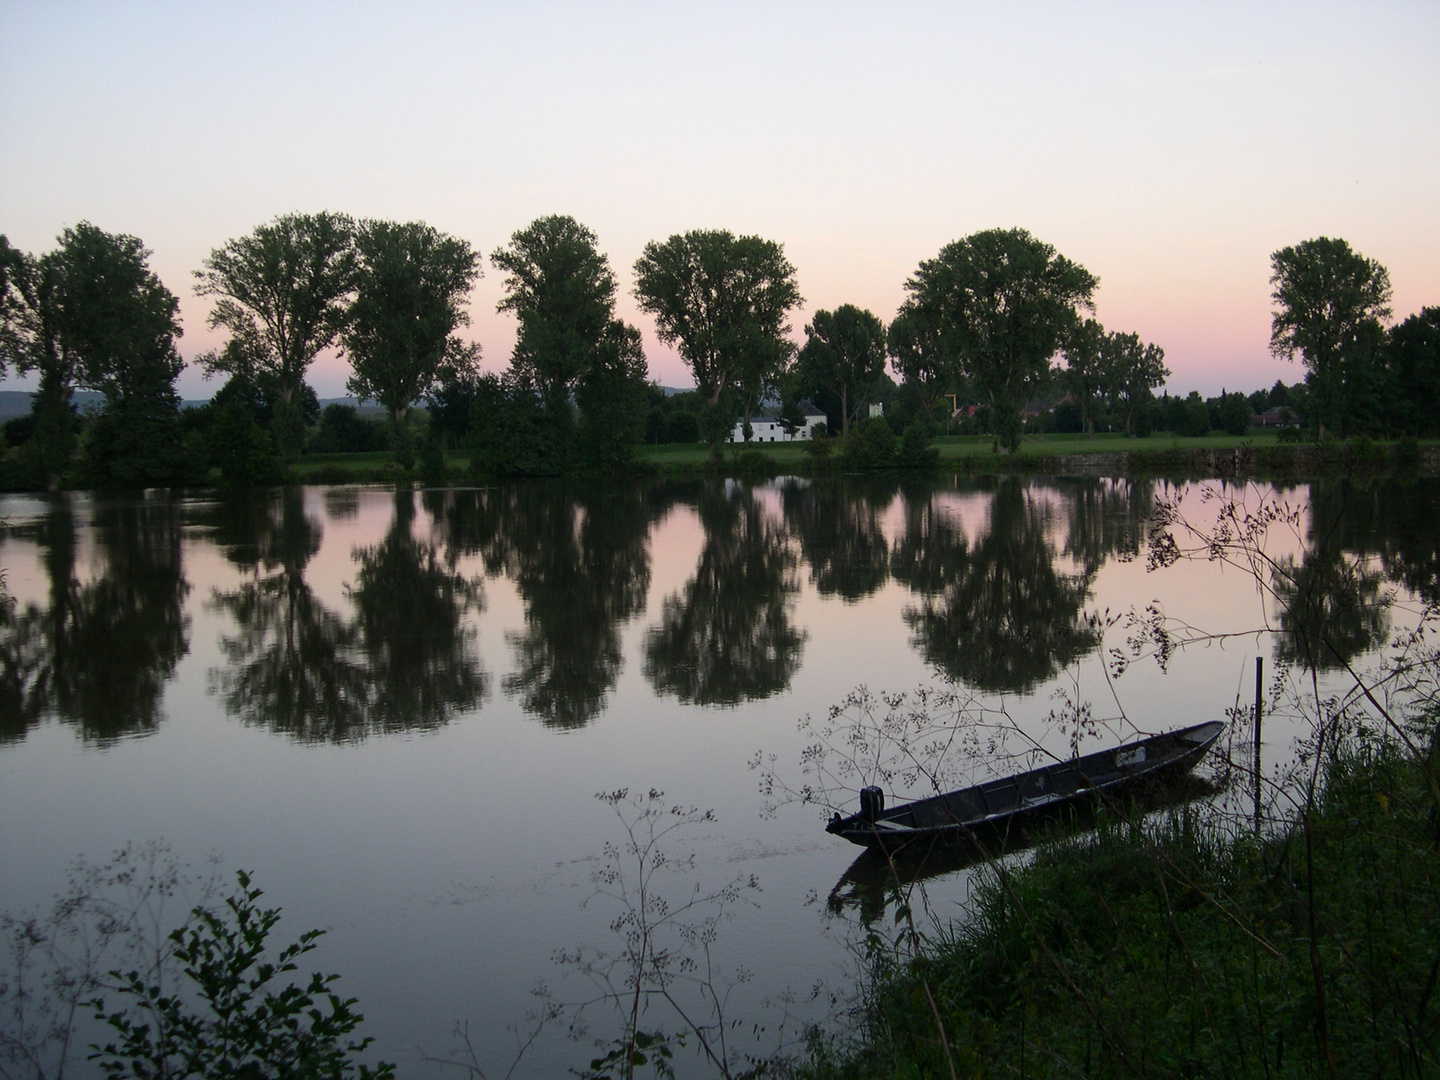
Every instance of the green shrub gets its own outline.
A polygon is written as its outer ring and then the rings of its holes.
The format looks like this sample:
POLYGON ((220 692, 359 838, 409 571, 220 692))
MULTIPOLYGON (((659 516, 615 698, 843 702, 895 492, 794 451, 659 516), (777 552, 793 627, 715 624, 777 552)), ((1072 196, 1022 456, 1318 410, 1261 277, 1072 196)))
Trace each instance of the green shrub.
POLYGON ((747 449, 735 454, 731 460, 731 470, 735 475, 746 478, 772 478, 778 474, 778 465, 770 455, 758 449, 747 449))
POLYGON ((844 440, 841 455, 841 466, 848 470, 861 470, 890 468, 895 466, 899 448, 895 434, 883 416, 871 418, 865 425, 854 428, 844 440))
POLYGON ((917 419, 907 426, 901 439, 895 462, 900 468, 913 469, 932 469, 937 465, 939 458, 939 448, 932 445, 932 436, 928 425, 917 419))
POLYGON ((127 1007, 109 1012, 101 999, 93 1002, 97 1017, 119 1037, 91 1055, 108 1079, 199 1076, 212 1080, 238 1080, 262 1076, 333 1080, 394 1077, 394 1066, 383 1062, 373 1069, 354 1060, 373 1040, 349 1038, 364 1017, 354 1009, 356 998, 341 999, 332 988, 338 976, 316 973, 302 986, 282 978, 297 969, 297 959, 313 950, 323 931, 310 930, 270 959, 267 941, 279 918, 279 909, 260 909, 256 903, 262 893, 242 870, 236 874, 240 890, 226 899, 220 912, 197 907, 192 922, 170 934, 174 957, 191 985, 189 994, 166 993, 157 980, 136 971, 110 973, 127 1007))

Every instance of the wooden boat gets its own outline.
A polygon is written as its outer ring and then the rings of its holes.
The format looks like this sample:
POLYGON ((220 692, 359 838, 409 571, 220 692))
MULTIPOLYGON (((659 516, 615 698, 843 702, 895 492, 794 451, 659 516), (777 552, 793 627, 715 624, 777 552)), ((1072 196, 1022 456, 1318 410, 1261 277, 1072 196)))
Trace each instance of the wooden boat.
POLYGON ((1078 803, 1116 796, 1133 785, 1179 775, 1193 768, 1220 736, 1225 724, 1212 721, 1041 767, 960 790, 885 808, 883 791, 874 785, 860 790, 860 811, 845 817, 835 812, 825 830, 862 846, 894 851, 921 841, 964 841, 1078 803))
MULTIPOLYGON (((841 876, 826 898, 829 911, 838 916, 854 911, 866 927, 885 917, 888 906, 901 902, 910 887, 946 878, 984 862, 1024 851, 1054 838, 1053 821, 1038 813, 968 842, 956 842, 954 837, 942 837, 889 849, 865 847, 841 876)), ((1157 782, 1140 784, 1125 794, 1125 814, 1140 817, 1188 802, 1210 799, 1223 790, 1209 779, 1187 772, 1157 782)), ((1066 832, 1092 827, 1104 802, 1092 801, 1062 805, 1051 817, 1063 817, 1066 832)))

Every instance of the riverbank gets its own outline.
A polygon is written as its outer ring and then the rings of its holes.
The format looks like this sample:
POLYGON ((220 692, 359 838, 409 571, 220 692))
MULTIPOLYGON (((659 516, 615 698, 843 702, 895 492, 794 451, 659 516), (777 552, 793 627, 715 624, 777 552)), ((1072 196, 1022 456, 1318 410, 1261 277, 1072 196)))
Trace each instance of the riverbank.
POLYGON ((894 922, 903 932, 893 941, 874 933, 854 1042, 822 1043, 799 1074, 813 1080, 911 1076, 1243 1076, 1267 1078, 1365 1075, 1403 1077, 1440 1075, 1440 819, 1435 720, 1432 713, 1413 753, 1397 742, 1354 738, 1325 753, 1317 782, 1295 791, 1298 808, 1285 826, 1259 843, 1242 816, 1228 820, 1215 811, 1194 808, 1145 826, 1112 820, 1093 833, 1046 849, 1021 870, 992 867, 983 877, 964 921, 916 930, 922 898, 904 894, 894 922))
MULTIPOLYGON (((1381 475, 1393 473, 1440 475, 1440 443, 1408 441, 1376 443, 1364 438, 1346 443, 1283 443, 1271 431, 1246 436, 1212 435, 1197 438, 1153 437, 1141 440, 1115 435, 1030 437, 1016 454, 996 454, 986 436, 942 437, 933 442, 940 454, 934 471, 971 475, 1158 476, 1191 479, 1252 477, 1286 479, 1358 474, 1381 475)), ((755 479, 781 475, 830 475, 845 472, 836 454, 816 454, 809 443, 777 443, 727 447, 718 470, 721 475, 755 479)), ((292 482, 318 484, 365 482, 424 481, 423 476, 398 469, 387 453, 312 455, 293 465, 287 473, 292 482)), ((651 476, 695 476, 716 472, 702 444, 676 444, 639 447, 631 472, 651 476)), ((450 456, 441 483, 462 483, 470 477, 468 457, 450 456)))

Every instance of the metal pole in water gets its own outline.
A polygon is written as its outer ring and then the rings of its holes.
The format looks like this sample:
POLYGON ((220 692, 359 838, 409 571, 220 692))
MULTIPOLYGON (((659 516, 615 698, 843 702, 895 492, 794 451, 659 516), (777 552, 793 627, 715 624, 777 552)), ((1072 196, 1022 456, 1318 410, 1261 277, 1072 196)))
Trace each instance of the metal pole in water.
POLYGON ((1260 828, 1261 818, 1261 741, 1263 698, 1263 656, 1257 656, 1255 667, 1255 691, 1253 745, 1254 755, 1253 759, 1254 773, 1254 817, 1257 834, 1260 828))

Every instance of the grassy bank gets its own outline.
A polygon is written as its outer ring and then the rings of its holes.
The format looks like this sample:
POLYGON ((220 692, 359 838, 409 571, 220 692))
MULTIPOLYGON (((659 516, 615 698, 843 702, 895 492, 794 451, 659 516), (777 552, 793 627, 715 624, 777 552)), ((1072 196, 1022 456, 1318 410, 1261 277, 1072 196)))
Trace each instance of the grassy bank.
POLYGON ((1189 1077, 1440 1076, 1440 809, 1433 717, 1420 755, 1391 743, 1355 739, 1325 757, 1307 810, 1304 790, 1291 823, 1260 843, 1246 826, 1196 809, 1147 826, 1114 824, 1044 851, 1023 870, 987 870, 966 921, 926 935, 871 941, 872 979, 864 996, 856 1042, 820 1046, 802 1074, 812 1078, 1012 1076, 1189 1077))
MULTIPOLYGON (((1132 475, 1143 474, 1200 477, 1244 475, 1324 475, 1358 470, 1380 472, 1406 467, 1434 470, 1437 445, 1412 446, 1413 460, 1397 444, 1337 443, 1323 445, 1280 443, 1275 432, 1261 432, 1239 436, 1216 434, 1195 438, 1180 438, 1164 434, 1141 440, 1107 433, 1090 439, 1077 435, 1029 436, 1017 454, 997 455, 988 436, 943 436, 934 441, 939 451, 938 471, 973 475, 1002 473, 1132 475)), ((417 470, 399 470, 388 452, 310 455, 288 468, 288 479, 299 484, 423 481, 417 470)), ((817 461, 806 443, 769 443, 726 447, 720 470, 724 475, 748 477, 842 472, 835 454, 817 461)), ((637 475, 698 475, 710 468, 705 446, 689 443, 639 446, 631 472, 637 475)), ((446 461, 444 483, 471 483, 468 457, 453 454, 446 461)))

